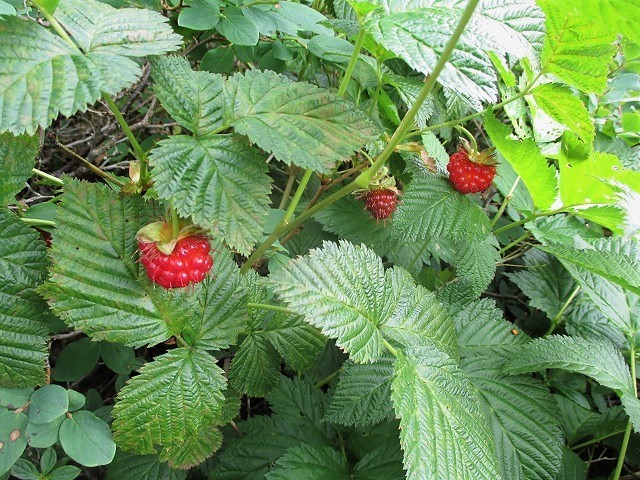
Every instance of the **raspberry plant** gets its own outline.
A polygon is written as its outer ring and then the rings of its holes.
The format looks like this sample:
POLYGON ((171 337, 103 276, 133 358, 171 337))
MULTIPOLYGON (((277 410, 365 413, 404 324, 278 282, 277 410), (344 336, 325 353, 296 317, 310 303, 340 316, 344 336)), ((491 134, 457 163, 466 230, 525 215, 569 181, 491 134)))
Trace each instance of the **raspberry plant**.
POLYGON ((639 471, 640 411, 636 370, 640 341, 640 117, 636 103, 640 54, 640 7, 626 0, 335 1, 331 2, 184 0, 177 1, 1 0, 0 5, 0 167, 0 344, 0 478, 217 479, 541 479, 630 478, 639 471), (447 167, 462 131, 471 136, 475 150, 496 148, 498 163, 493 183, 481 193, 464 195, 452 187, 447 167), (211 268, 195 282, 155 282, 157 271, 147 273, 149 246, 170 256, 185 228, 212 249, 196 261, 211 268), (383 176, 401 196, 393 214, 382 222, 372 218, 358 192, 373 191, 383 176), (156 245, 137 241, 161 219, 168 236, 156 245))

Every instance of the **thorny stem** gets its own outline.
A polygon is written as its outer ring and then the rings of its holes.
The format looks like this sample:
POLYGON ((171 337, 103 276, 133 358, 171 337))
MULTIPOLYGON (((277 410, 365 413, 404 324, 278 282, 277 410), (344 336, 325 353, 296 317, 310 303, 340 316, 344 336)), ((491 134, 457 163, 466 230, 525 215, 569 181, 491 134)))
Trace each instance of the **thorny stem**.
POLYGON ((515 181, 513 185, 507 195, 504 199, 496 214, 491 222, 491 228, 493 228, 497 222, 501 217, 503 213, 513 197, 513 195, 521 178, 518 176, 515 181))
POLYGON ((360 28, 350 60, 343 78, 342 79, 338 91, 338 95, 342 97, 345 93, 351 77, 357 63, 358 57, 366 36, 366 31, 362 28, 360 28))
POLYGON ((311 177, 314 172, 313 169, 307 169, 303 177, 300 182, 292 200, 281 222, 283 224, 287 224, 292 217, 306 187, 311 177))
POLYGON ((561 308, 551 321, 550 325, 546 332, 545 332, 544 336, 550 335, 555 329, 559 324, 561 320, 564 313, 570 304, 574 299, 580 290, 580 286, 577 286, 570 295, 561 308))
MULTIPOLYGON (((629 419, 625 430, 621 447, 619 453, 618 461, 613 475, 612 480, 619 480, 624 463, 633 425, 632 424, 631 419, 629 419)), ((630 359, 630 370, 633 387, 634 396, 637 398, 638 394, 636 374, 635 343, 634 338, 629 338, 630 349, 629 353, 630 359)))
POLYGON ((388 159, 413 124, 417 113, 435 85, 437 78, 443 69, 480 0, 470 0, 467 5, 457 26, 432 72, 427 78, 413 105, 407 112, 384 149, 370 168, 363 172, 353 181, 300 215, 288 224, 278 226, 269 236, 253 253, 241 268, 240 273, 246 273, 252 266, 280 236, 295 228, 318 211, 360 188, 366 188, 374 176, 388 159))

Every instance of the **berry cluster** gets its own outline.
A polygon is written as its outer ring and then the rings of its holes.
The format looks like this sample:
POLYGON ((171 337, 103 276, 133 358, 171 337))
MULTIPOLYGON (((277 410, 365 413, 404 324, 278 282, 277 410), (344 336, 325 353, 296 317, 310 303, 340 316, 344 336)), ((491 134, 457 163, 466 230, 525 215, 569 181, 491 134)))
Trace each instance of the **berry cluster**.
POLYGON ((155 283, 165 288, 174 288, 186 286, 190 283, 198 283, 202 281, 213 264, 213 260, 209 253, 211 248, 207 238, 200 236, 188 236, 178 240, 172 252, 168 255, 161 252, 154 243, 138 241, 138 245, 140 252, 140 261, 145 268, 148 277, 155 283))
POLYGON ((491 155, 470 155, 468 150, 461 148, 451 156, 447 168, 450 180, 455 190, 465 194, 482 192, 490 186, 496 172, 496 167, 491 155))

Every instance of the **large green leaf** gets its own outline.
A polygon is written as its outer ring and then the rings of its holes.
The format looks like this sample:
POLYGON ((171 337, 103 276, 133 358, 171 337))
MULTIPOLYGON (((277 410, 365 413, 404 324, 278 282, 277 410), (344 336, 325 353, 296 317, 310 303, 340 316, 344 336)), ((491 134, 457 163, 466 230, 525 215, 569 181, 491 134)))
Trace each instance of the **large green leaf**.
POLYGON ((304 444, 289 449, 276 463, 275 468, 264 477, 268 480, 297 480, 303 478, 306 480, 325 480, 329 478, 337 480, 348 480, 352 477, 349 473, 349 467, 346 458, 333 448, 329 446, 305 445, 304 444))
POLYGON ((36 232, 21 222, 14 214, 3 208, 0 212, 0 387, 31 387, 45 382, 45 362, 47 349, 48 317, 46 304, 35 292, 35 288, 46 279, 47 262, 44 243, 36 232))
POLYGON ((558 424, 558 408, 547 387, 539 381, 528 376, 507 376, 500 372, 501 359, 492 356, 476 357, 462 360, 462 367, 472 383, 478 390, 484 412, 488 417, 503 478, 511 480, 554 480, 561 463, 563 442, 558 424))
POLYGON ((421 344, 424 339, 430 338, 447 351, 455 351, 455 334, 452 322, 442 307, 426 289, 416 286, 405 271, 397 267, 385 273, 381 259, 365 247, 356 247, 343 241, 339 244, 325 243, 323 249, 313 250, 308 257, 300 258, 285 265, 277 278, 270 279, 279 295, 296 313, 304 315, 307 321, 319 328, 328 336, 337 339, 337 344, 349 354, 354 361, 361 363, 371 362, 381 357, 386 350, 384 343, 389 340, 405 345, 421 344))
POLYGON ((393 412, 390 396, 390 389, 393 376, 393 362, 390 357, 384 357, 376 362, 369 364, 360 365, 349 361, 344 364, 340 373, 340 379, 335 392, 327 409, 326 418, 331 422, 346 425, 374 425, 390 417, 393 412))
POLYGON ((590 10, 581 5, 580 9, 575 9, 570 5, 552 0, 538 0, 538 4, 546 14, 546 21, 547 33, 541 59, 543 70, 554 74, 567 83, 585 92, 603 93, 607 85, 608 66, 615 51, 613 43, 617 31, 601 23, 595 22, 590 10))
POLYGON ((138 197, 120 196, 103 185, 80 182, 67 178, 65 182, 65 192, 58 207, 57 226, 53 235, 52 256, 54 260, 50 280, 43 290, 53 310, 69 324, 100 340, 104 339, 134 346, 159 343, 167 339, 177 331, 179 321, 187 313, 179 303, 174 302, 166 290, 153 287, 137 260, 136 232, 143 226, 156 220, 159 210, 138 197))
POLYGON ((111 464, 109 464, 106 475, 106 480, 121 480, 128 476, 137 480, 185 480, 187 475, 185 471, 171 469, 167 464, 160 462, 157 455, 150 455, 140 456, 127 451, 118 450, 111 464))
POLYGON ((314 327, 305 322, 302 317, 292 315, 274 314, 266 324, 263 335, 269 341, 292 368, 298 371, 306 371, 311 367, 315 359, 322 351, 326 343, 326 338, 314 327))
POLYGON ((223 77, 205 72, 194 72, 191 68, 187 59, 183 57, 169 56, 163 56, 153 60, 152 72, 154 83, 154 91, 163 106, 171 116, 197 136, 211 132, 222 125, 222 93, 223 77))
MULTIPOLYGON (((113 411, 114 421, 113 426, 115 439, 120 447, 141 454, 156 453, 155 446, 162 446, 161 459, 176 467, 186 464, 181 460, 185 452, 182 448, 185 443, 191 444, 191 450, 207 449, 202 443, 190 443, 201 436, 206 441, 206 435, 219 422, 224 396, 222 392, 227 387, 223 372, 217 365, 213 357, 199 349, 176 348, 142 367, 139 375, 130 380, 118 394, 117 401, 113 411)), ((210 450, 202 452, 201 462, 210 454, 210 450)), ((189 458, 189 465, 193 464, 193 458, 189 458)))
POLYGON ((39 138, 36 136, 31 136, 23 135, 16 137, 8 133, 0 134, 0 170, 2 174, 0 178, 0 205, 4 205, 15 201, 15 195, 24 188, 26 182, 32 175, 32 169, 35 163, 35 158, 39 148, 39 138))
POLYGON ((233 126, 238 133, 248 136, 251 141, 287 164, 294 164, 326 173, 338 162, 347 158, 357 149, 373 138, 374 130, 371 123, 362 111, 349 102, 326 90, 307 83, 292 81, 271 71, 262 72, 253 70, 243 74, 237 74, 230 78, 225 86, 225 104, 229 106, 225 111, 225 123, 233 126))
POLYGON ((213 233, 218 234, 233 248, 237 248, 241 253, 247 254, 263 233, 268 210, 270 188, 270 178, 266 175, 267 166, 257 150, 249 145, 246 140, 238 135, 216 135, 197 138, 180 135, 163 140, 152 152, 151 162, 155 167, 151 173, 155 181, 154 188, 160 198, 170 200, 179 214, 185 217, 191 216, 196 223, 211 229, 213 233))
POLYGON ((453 189, 447 179, 424 172, 417 172, 404 191, 402 201, 394 215, 393 228, 395 234, 409 241, 418 241, 427 238, 442 237, 457 240, 480 240, 487 236, 490 230, 490 223, 488 218, 481 208, 468 197, 457 192, 453 189))
POLYGON ((601 276, 640 296, 640 242, 633 240, 626 241, 620 237, 603 239, 584 245, 580 248, 557 244, 549 244, 538 248, 554 255, 563 261, 572 263, 591 272, 601 276))
POLYGON ((54 16, 74 38, 85 52, 97 52, 136 57, 160 54, 178 49, 182 40, 180 36, 176 34, 168 24, 168 19, 157 12, 147 9, 123 8, 117 9, 102 2, 91 0, 61 0, 54 16))
POLYGON ((401 442, 404 452, 404 463, 409 479, 432 479, 453 480, 461 478, 494 480, 500 476, 496 462, 495 452, 490 430, 484 417, 481 413, 479 400, 472 386, 460 369, 456 361, 435 347, 424 346, 407 350, 406 355, 399 351, 395 367, 395 378, 392 384, 392 398, 396 413, 400 418, 401 442))
POLYGON ((85 55, 35 22, 17 18, 0 22, 0 131, 8 130, 15 134, 27 133, 33 135, 39 126, 46 127, 60 114, 69 116, 95 102, 103 92, 113 94, 132 84, 141 73, 140 67, 132 60, 105 52, 91 52, 85 55))
POLYGON ((485 115, 485 128, 493 143, 504 158, 508 161, 527 187, 536 206, 544 210, 550 210, 554 205, 557 198, 558 184, 557 173, 554 167, 548 165, 546 159, 540 152, 539 148, 532 139, 514 140, 510 138, 512 134, 510 127, 498 121, 490 109, 485 115))

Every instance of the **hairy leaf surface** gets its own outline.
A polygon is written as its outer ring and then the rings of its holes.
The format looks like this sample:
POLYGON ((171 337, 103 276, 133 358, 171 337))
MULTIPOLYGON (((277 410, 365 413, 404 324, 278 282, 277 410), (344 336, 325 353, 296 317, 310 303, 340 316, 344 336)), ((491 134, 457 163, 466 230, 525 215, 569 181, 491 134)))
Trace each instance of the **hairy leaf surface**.
POLYGON ((39 138, 36 136, 31 136, 23 135, 16 137, 8 133, 0 134, 0 170, 2 174, 0 177, 0 204, 4 205, 15 202, 15 195, 23 189, 27 180, 32 176, 32 169, 35 163, 35 158, 39 149, 39 138))

